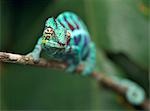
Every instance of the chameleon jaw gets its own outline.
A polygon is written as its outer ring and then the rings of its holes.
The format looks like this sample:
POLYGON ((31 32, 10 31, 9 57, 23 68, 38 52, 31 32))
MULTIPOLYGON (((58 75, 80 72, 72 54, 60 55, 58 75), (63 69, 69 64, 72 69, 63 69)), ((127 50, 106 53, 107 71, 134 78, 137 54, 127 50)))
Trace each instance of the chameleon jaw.
POLYGON ((42 40, 42 44, 44 47, 51 48, 56 48, 63 49, 67 46, 65 44, 58 42, 54 42, 46 40, 42 40))

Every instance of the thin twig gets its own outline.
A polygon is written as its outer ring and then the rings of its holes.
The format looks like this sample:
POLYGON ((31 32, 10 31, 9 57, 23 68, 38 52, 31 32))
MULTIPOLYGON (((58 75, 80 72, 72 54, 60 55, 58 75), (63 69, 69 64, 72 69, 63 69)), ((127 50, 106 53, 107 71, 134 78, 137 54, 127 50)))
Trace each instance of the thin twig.
MULTIPOLYGON (((26 56, 18 54, 7 53, 5 52, 0 52, 0 61, 2 62, 15 63, 29 65, 42 67, 51 68, 59 69, 64 70, 67 68, 67 64, 63 62, 61 62, 54 60, 49 60, 49 61, 42 58, 41 58, 39 62, 36 62, 34 61, 30 58, 26 56)), ((104 74, 96 72, 94 72, 91 74, 91 78, 92 77, 97 80, 99 84, 108 88, 109 89, 110 89, 116 93, 124 97, 125 99, 125 94, 127 90, 126 88, 121 86, 121 85, 116 84, 115 81, 114 81, 110 78, 105 76, 104 74)), ((141 105, 137 106, 135 106, 129 103, 129 104, 133 106, 134 108, 139 109, 139 107, 144 110, 149 110, 150 108, 150 104, 148 100, 145 100, 141 105)), ((79 66, 76 70, 76 72, 80 74, 82 72, 83 68, 83 66, 79 66)))

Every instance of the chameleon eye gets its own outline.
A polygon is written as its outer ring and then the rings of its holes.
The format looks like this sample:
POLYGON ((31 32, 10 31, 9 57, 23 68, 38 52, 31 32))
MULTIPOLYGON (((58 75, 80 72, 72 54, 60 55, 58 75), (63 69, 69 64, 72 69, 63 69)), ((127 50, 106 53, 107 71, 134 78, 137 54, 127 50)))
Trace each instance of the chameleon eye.
POLYGON ((49 29, 47 29, 47 32, 49 32, 49 29))
POLYGON ((52 28, 48 27, 49 28, 46 28, 44 32, 47 34, 53 34, 54 32, 52 28))
POLYGON ((50 34, 54 33, 53 29, 52 29, 48 31, 50 32, 48 33, 52 33, 50 34))
POLYGON ((69 37, 70 39, 71 34, 67 31, 67 35, 66 33, 68 39, 69 37))
POLYGON ((66 36, 67 36, 67 40, 66 44, 68 45, 70 41, 71 34, 67 31, 66 36))

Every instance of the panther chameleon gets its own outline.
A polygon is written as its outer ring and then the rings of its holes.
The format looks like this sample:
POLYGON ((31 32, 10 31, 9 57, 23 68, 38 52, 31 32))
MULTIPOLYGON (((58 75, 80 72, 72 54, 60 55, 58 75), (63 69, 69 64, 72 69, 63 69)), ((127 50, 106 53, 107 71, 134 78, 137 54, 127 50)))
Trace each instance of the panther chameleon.
POLYGON ((34 50, 27 55, 33 58, 33 60, 38 61, 40 57, 40 54, 42 50, 45 50, 49 56, 51 58, 67 62, 68 65, 67 70, 67 71, 72 72, 77 68, 79 64, 83 64, 84 66, 84 68, 82 72, 82 75, 88 75, 94 70, 96 59, 96 51, 94 43, 91 40, 91 38, 86 26, 82 20, 76 14, 72 12, 67 11, 60 14, 56 18, 52 17, 48 18, 46 21, 43 33, 42 35, 35 46, 34 50))
MULTIPOLYGON (((28 56, 32 57, 34 61, 39 61, 40 55, 42 49, 46 51, 50 58, 57 59, 57 60, 64 61, 68 63, 67 71, 72 72, 77 68, 79 64, 83 64, 84 65, 84 69, 82 73, 82 75, 89 75, 94 70, 96 62, 96 49, 94 44, 91 40, 91 38, 86 26, 84 23, 75 13, 71 12, 63 12, 56 18, 52 17, 47 19, 42 36, 39 39, 32 52, 31 52, 26 56, 28 56)), ((134 83, 129 81, 130 80, 122 80, 124 81, 119 80, 115 80, 117 84, 121 84, 127 86, 128 89, 126 93, 126 97, 129 102, 136 105, 142 103, 145 97, 145 93, 143 89, 141 87, 134 83), (136 98, 135 96, 134 94, 136 94, 136 98)))

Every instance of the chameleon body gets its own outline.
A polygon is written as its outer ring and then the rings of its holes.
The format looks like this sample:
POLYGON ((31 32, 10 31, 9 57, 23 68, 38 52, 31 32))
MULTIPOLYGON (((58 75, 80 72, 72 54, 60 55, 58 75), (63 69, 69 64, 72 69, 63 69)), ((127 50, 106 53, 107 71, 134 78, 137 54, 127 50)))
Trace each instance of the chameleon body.
POLYGON ((79 64, 83 64, 84 66, 83 75, 87 75, 91 73, 93 70, 95 66, 96 56, 95 46, 93 42, 91 41, 89 32, 88 31, 86 26, 83 22, 75 13, 71 12, 64 12, 60 14, 56 19, 52 17, 47 19, 44 30, 42 35, 39 39, 34 49, 31 53, 28 54, 28 56, 32 56, 32 58, 36 61, 38 61, 41 53, 42 49, 46 51, 47 53, 51 58, 67 62, 68 64, 68 66, 67 71, 72 72, 76 69, 79 64))

